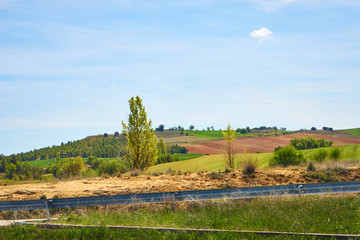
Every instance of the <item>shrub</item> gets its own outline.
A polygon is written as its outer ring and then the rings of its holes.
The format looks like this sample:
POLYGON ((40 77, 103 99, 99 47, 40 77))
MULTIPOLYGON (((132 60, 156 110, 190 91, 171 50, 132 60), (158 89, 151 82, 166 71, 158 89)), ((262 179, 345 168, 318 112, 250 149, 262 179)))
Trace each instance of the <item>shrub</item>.
POLYGON ((341 152, 339 148, 340 147, 332 147, 330 151, 330 158, 333 160, 337 161, 341 156, 341 152))
POLYGON ((328 151, 324 149, 320 149, 316 151, 313 155, 313 160, 317 162, 322 162, 326 159, 328 155, 328 151))
POLYGON ((307 171, 316 171, 315 165, 311 162, 310 162, 307 168, 307 171))
POLYGON ((125 172, 125 168, 121 161, 119 160, 107 160, 109 161, 105 161, 100 165, 99 166, 98 170, 100 175, 104 174, 114 176, 112 175, 117 175, 118 173, 125 172))
POLYGON ((255 159, 251 157, 250 157, 246 159, 242 162, 242 167, 244 175, 245 174, 252 174, 256 172, 256 168, 257 169, 259 164, 257 159, 255 159))
POLYGON ((283 166, 285 167, 291 165, 297 165, 301 163, 299 162, 305 161, 304 157, 302 153, 297 151, 297 150, 294 146, 290 145, 289 146, 278 148, 277 148, 276 152, 275 150, 273 156, 270 161, 270 165, 272 166, 277 165, 283 166))

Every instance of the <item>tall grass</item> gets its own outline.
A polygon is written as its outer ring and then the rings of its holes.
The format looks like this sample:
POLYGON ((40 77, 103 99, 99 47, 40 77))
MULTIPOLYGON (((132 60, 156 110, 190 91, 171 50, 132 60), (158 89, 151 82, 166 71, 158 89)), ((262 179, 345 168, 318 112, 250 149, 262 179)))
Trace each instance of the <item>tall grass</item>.
POLYGON ((243 234, 223 232, 213 233, 185 232, 187 231, 174 232, 172 231, 162 231, 147 229, 138 229, 134 230, 128 229, 110 229, 105 227, 93 228, 74 228, 52 229, 47 229, 35 226, 16 226, 12 227, 0 228, 0 240, 7 239, 12 239, 45 240, 50 239, 54 240, 59 239, 87 239, 91 240, 106 239, 110 240, 115 239, 140 239, 144 240, 163 239, 172 239, 177 240, 184 239, 207 239, 216 240, 239 239, 247 239, 251 240, 262 239, 285 239, 289 240, 312 239, 316 239, 313 237, 298 236, 294 237, 290 236, 286 237, 276 236, 262 237, 256 234, 243 234))
POLYGON ((153 209, 151 208, 141 208, 131 211, 126 211, 122 210, 113 212, 107 215, 102 212, 94 211, 87 214, 78 215, 63 221, 74 223, 102 225, 150 226, 157 227, 195 228, 202 229, 254 230, 294 232, 337 233, 360 234, 360 196, 352 195, 350 196, 306 196, 300 199, 291 197, 285 198, 267 198, 248 200, 237 200, 235 201, 227 200, 212 202, 196 202, 191 204, 176 211, 170 210, 170 208, 153 209))

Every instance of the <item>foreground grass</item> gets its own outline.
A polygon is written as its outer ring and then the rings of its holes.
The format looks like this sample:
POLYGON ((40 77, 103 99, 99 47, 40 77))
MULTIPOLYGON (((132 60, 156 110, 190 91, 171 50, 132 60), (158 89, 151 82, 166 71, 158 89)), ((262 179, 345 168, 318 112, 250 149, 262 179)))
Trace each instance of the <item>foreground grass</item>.
POLYGON ((93 228, 74 228, 52 229, 52 230, 34 226, 17 226, 13 227, 0 228, 0 240, 7 239, 15 239, 19 240, 26 239, 31 240, 54 239, 130 239, 141 239, 145 240, 150 239, 205 239, 212 239, 210 240, 219 239, 247 239, 251 240, 260 239, 288 239, 292 240, 309 239, 316 239, 309 237, 282 237, 278 236, 264 237, 254 234, 242 234, 240 235, 236 233, 202 233, 202 234, 194 232, 172 232, 170 231, 162 232, 155 230, 151 230, 141 229, 137 230, 117 229, 109 229, 105 227, 93 228))
POLYGON ((208 229, 247 230, 311 233, 331 233, 360 234, 360 195, 352 195, 350 196, 306 196, 303 198, 267 198, 248 200, 226 201, 222 201, 202 203, 196 202, 191 205, 176 211, 173 211, 168 208, 163 208, 159 210, 152 208, 142 208, 131 211, 120 210, 107 215, 102 211, 98 211, 94 210, 87 214, 76 215, 72 215, 62 222, 78 224, 105 225, 145 226, 208 229))

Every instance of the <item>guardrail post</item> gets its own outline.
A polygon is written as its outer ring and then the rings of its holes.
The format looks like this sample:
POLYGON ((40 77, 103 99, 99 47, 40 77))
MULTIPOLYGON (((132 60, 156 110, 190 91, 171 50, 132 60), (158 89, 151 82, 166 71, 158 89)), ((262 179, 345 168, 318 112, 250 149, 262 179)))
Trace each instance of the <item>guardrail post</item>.
POLYGON ((172 210, 174 210, 175 212, 176 208, 176 203, 178 194, 176 191, 173 195, 173 203, 172 210))
POLYGON ((47 221, 51 220, 50 219, 49 205, 49 201, 46 201, 46 207, 47 221))
POLYGON ((106 215, 108 215, 108 205, 106 205, 106 215))
POLYGON ((303 185, 299 185, 298 188, 299 194, 299 198, 303 197, 302 196, 302 191, 303 185))
POLYGON ((17 220, 17 210, 15 210, 14 213, 15 220, 17 220))

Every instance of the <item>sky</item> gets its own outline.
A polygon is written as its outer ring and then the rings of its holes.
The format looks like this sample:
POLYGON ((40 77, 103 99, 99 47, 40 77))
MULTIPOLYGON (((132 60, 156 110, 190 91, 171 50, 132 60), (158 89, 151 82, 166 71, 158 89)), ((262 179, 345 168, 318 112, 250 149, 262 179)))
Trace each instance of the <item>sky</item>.
POLYGON ((191 125, 200 130, 210 126, 223 130, 228 123, 234 128, 268 126, 285 127, 290 130, 327 126, 336 129, 360 128, 360 1, 354 0, 141 0, 76 0, 49 1, 45 0, 0 0, 0 154, 8 155, 77 140, 92 135, 122 131, 121 121, 127 122, 129 111, 128 100, 134 96, 140 96, 154 128, 161 124, 167 128, 180 125, 187 128, 191 125))

